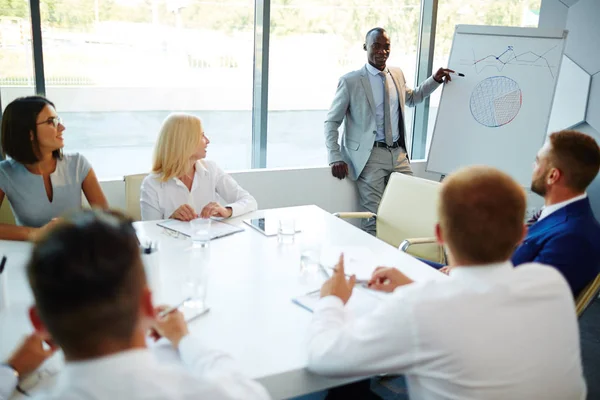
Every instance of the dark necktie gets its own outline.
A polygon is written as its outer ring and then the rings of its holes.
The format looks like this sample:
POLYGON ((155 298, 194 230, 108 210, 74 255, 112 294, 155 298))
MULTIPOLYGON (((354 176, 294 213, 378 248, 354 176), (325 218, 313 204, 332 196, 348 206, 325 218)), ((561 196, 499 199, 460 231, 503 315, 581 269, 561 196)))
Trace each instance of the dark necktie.
POLYGON ((542 209, 540 209, 529 219, 525 222, 528 227, 532 225, 538 221, 541 215, 542 211, 542 209))
POLYGON ((390 146, 393 144, 393 138, 391 122, 391 118, 390 97, 389 89, 387 81, 387 71, 382 71, 378 73, 383 78, 384 94, 384 126, 385 140, 387 145, 390 146))

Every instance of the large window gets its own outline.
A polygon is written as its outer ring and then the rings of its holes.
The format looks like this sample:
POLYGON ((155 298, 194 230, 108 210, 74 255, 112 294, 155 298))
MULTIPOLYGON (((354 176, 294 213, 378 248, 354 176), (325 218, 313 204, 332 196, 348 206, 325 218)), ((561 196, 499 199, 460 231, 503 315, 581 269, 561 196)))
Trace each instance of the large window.
POLYGON ((179 111, 191 113, 202 117, 205 133, 211 139, 208 155, 226 169, 250 168, 254 4, 252 0, 222 0, 209 2, 200 0, 42 0, 40 7, 42 22, 44 65, 47 96, 55 102, 66 127, 66 151, 84 153, 102 179, 149 171, 151 164, 152 150, 162 122, 169 113, 179 111))
MULTIPOLYGON (((537 27, 538 23, 541 0, 439 0, 435 41, 433 70, 447 66, 456 24, 511 26, 526 27, 537 27)), ((414 156, 418 158, 425 158, 428 153, 442 90, 437 90, 430 96, 430 102, 427 135, 427 145, 424 154, 414 156)), ((421 133, 415 132, 415 137, 421 133)))
POLYGON ((33 59, 32 54, 32 40, 30 18, 30 9, 27 1, 0 1, 0 97, 3 109, 13 100, 17 97, 34 94, 35 89, 33 59))
MULTIPOLYGON (((40 0, 40 8, 46 94, 57 106, 66 126, 66 152, 82 152, 92 163, 101 179, 119 178, 126 174, 145 172, 150 169, 152 152, 161 123, 169 113, 183 111, 202 117, 206 134, 211 140, 207 155, 227 169, 245 169, 253 165, 251 156, 265 157, 259 144, 267 142, 266 166, 272 167, 325 166, 327 162, 323 124, 340 76, 365 65, 366 55, 362 48, 365 34, 371 27, 382 26, 391 36, 392 50, 388 65, 402 67, 409 86, 416 86, 418 43, 426 43, 431 36, 428 23, 432 7, 437 5, 437 20, 433 60, 428 60, 429 51, 422 52, 420 62, 432 61, 434 70, 446 65, 456 24, 475 24, 537 27, 541 0, 134 0, 40 0), (256 119, 267 117, 267 129, 253 134, 253 99, 264 100, 259 82, 252 81, 263 66, 257 63, 265 53, 268 58, 268 110, 261 108, 262 100, 255 104, 256 119), (269 30, 255 24, 254 11, 257 5, 270 12, 269 30), (268 36, 269 47, 254 42, 264 34, 268 36), (421 6, 426 17, 422 23, 421 6)), ((0 92, 3 107, 14 98, 35 92, 32 53, 30 8, 27 0, 0 0, 0 92)), ((418 149, 412 158, 425 158, 429 147, 441 91, 437 90, 431 97, 427 116, 418 120, 414 134, 418 149), (421 128, 427 119, 427 129, 421 128)), ((414 111, 406 108, 407 132, 413 132, 414 111)))
MULTIPOLYGON (((402 67, 409 85, 414 83, 420 8, 420 0, 272 0, 269 63, 269 98, 267 163, 268 167, 327 165, 324 132, 324 121, 335 92, 339 78, 346 73, 361 68, 366 62, 366 54, 362 47, 366 31, 379 25, 387 30, 391 38, 391 52, 388 65, 402 67)), ((406 121, 409 129, 412 123, 412 109, 407 109, 406 121)))

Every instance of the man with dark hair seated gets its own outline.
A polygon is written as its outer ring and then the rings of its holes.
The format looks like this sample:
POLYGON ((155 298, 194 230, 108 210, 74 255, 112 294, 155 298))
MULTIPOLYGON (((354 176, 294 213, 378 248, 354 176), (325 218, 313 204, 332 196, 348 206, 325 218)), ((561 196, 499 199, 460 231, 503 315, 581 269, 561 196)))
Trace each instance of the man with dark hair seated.
POLYGON ((145 276, 136 235, 130 221, 118 214, 90 210, 78 214, 57 226, 35 244, 27 270, 29 280, 35 299, 35 306, 30 309, 30 318, 37 331, 49 335, 64 352, 67 363, 53 391, 40 397, 46 399, 212 399, 265 399, 270 397, 262 387, 242 374, 228 355, 206 348, 190 334, 182 314, 175 311, 163 317, 157 317, 145 276), (170 341, 179 351, 184 367, 161 365, 146 347, 146 334, 150 328, 170 341))
MULTIPOLYGON (((600 148, 592 137, 573 130, 566 130, 551 134, 536 156, 531 186, 533 192, 544 197, 545 205, 529 222, 528 234, 515 250, 510 261, 516 266, 530 262, 537 262, 554 267, 561 272, 569 284, 574 296, 578 295, 585 286, 593 280, 600 271, 600 224, 594 216, 586 190, 598 173, 600 166, 600 148)), ((434 267, 440 268, 443 266, 423 259, 423 261, 434 267)), ((441 270, 447 272, 448 266, 441 270)))

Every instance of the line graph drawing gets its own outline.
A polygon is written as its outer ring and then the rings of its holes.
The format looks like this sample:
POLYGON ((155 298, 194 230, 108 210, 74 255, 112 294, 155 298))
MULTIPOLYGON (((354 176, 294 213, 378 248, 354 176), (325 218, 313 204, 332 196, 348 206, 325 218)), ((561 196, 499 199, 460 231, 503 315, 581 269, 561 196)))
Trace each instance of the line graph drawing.
POLYGON ((499 74, 508 65, 514 65, 532 67, 541 67, 548 70, 552 78, 554 78, 557 65, 551 65, 545 56, 549 53, 558 48, 558 44, 554 46, 542 53, 538 54, 532 51, 528 51, 517 53, 511 44, 503 52, 498 55, 490 54, 483 57, 476 57, 474 49, 472 49, 473 55, 473 60, 461 60, 461 64, 474 66, 477 74, 481 73, 485 69, 489 67, 495 68, 499 74))
POLYGON ((482 125, 493 128, 505 125, 513 121, 519 112, 522 104, 522 92, 517 82, 505 76, 494 76, 481 80, 475 87, 472 92, 470 99, 470 110, 473 117, 476 121, 482 125))

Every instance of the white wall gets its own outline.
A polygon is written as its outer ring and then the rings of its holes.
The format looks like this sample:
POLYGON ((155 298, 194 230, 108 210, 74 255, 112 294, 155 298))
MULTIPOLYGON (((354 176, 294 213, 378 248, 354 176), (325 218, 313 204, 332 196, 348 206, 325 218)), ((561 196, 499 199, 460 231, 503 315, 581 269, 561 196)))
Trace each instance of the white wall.
MULTIPOLYGON (((262 169, 230 172, 236 181, 256 198, 260 209, 314 204, 329 212, 348 211, 359 211, 358 197, 355 184, 347 178, 341 181, 331 176, 330 167, 315 167, 313 168, 278 169, 262 169)), ((111 207, 125 209, 125 196, 124 181, 102 181, 101 185, 111 207)), ((426 163, 422 161, 413 161, 411 165, 415 176, 436 181, 440 180, 440 174, 425 171, 426 163)), ((543 204, 542 198, 529 192, 528 203, 528 208, 539 208, 543 204)))
POLYGON ((563 29, 566 27, 568 12, 568 7, 564 3, 559 0, 542 0, 538 26, 545 29, 556 28, 563 29))
MULTIPOLYGON (((600 41, 600 24, 596 21, 600 13, 600 0, 543 0, 540 12, 539 26, 543 28, 554 28, 565 29, 569 30, 565 50, 565 56, 569 57, 579 68, 579 73, 586 73, 591 76, 591 82, 587 105, 587 110, 577 110, 586 112, 586 122, 580 123, 573 127, 565 126, 560 128, 573 128, 581 131, 593 137, 600 143, 600 52, 597 45, 600 41)), ((600 220, 600 175, 592 183, 588 189, 588 194, 596 217, 600 220)))
MULTIPOLYGON (((315 168, 291 169, 266 169, 231 172, 235 180, 255 197, 261 209, 314 204, 330 212, 343 211, 358 211, 358 199, 354 183, 347 179, 341 181, 332 177, 329 167, 317 167, 315 168)), ((101 181, 101 185, 111 207, 125 209, 125 190, 124 181, 120 180, 101 181)))

